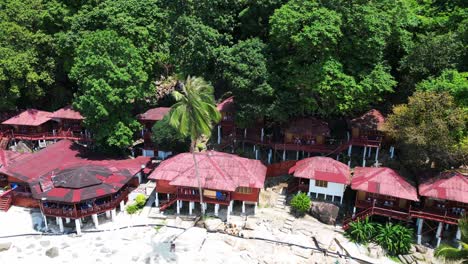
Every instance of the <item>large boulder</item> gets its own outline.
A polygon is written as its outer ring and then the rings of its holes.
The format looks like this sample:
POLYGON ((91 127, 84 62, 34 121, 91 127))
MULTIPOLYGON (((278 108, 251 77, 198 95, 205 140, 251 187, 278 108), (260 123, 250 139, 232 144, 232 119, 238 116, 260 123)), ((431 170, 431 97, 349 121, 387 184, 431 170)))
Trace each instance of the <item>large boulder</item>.
POLYGON ((311 215, 316 218, 320 221, 326 224, 333 225, 336 223, 336 218, 338 217, 339 207, 335 205, 330 203, 320 202, 315 202, 315 200, 312 204, 310 211, 311 215))
POLYGON ((49 248, 45 253, 45 255, 51 258, 54 258, 58 256, 59 254, 59 249, 56 247, 51 247, 53 248, 49 248))
POLYGON ((217 218, 212 218, 214 219, 206 219, 204 222, 205 227, 208 232, 215 232, 217 231, 219 226, 223 224, 221 220, 217 218))
POLYGON ((0 253, 1 251, 5 251, 7 250, 11 247, 12 243, 10 242, 0 242, 0 253))

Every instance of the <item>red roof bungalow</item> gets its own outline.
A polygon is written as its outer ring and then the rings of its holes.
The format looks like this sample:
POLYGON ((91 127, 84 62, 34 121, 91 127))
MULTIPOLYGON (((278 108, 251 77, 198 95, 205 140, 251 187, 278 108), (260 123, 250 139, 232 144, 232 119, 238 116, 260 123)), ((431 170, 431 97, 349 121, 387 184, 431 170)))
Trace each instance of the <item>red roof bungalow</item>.
MULTIPOLYGON (((329 201, 333 202, 342 203, 345 187, 351 183, 351 174, 350 169, 347 165, 328 157, 311 157, 296 162, 296 164, 288 171, 297 178, 296 185, 293 182, 292 186, 297 186, 296 190, 307 192, 309 196, 316 199, 329 201)), ((290 187, 288 185, 288 190, 291 191, 290 187)))
POLYGON ((27 109, 19 114, 3 122, 2 121, 2 125, 6 125, 12 128, 14 137, 20 139, 31 139, 31 136, 38 135, 42 136, 42 134, 51 131, 55 125, 50 116, 53 114, 50 112, 37 110, 35 109, 27 109))
POLYGON ((151 140, 152 128, 155 123, 163 119, 165 115, 169 113, 171 108, 167 107, 159 107, 153 108, 148 110, 144 113, 137 116, 138 121, 145 127, 141 130, 141 135, 144 140, 144 144, 143 155, 145 156, 154 157, 154 148, 153 144, 151 140))
MULTIPOLYGON (((266 168, 260 161, 240 157, 235 155, 213 151, 208 151, 201 153, 195 153, 195 157, 197 161, 204 204, 205 208, 209 204, 215 204, 215 215, 218 215, 219 205, 228 205, 228 216, 232 210, 234 201, 242 201, 242 212, 245 213, 245 204, 248 203, 257 205, 260 189, 264 187, 266 168)), ((194 207, 194 202, 200 202, 199 197, 198 182, 196 177, 194 160, 191 153, 182 153, 162 162, 152 173, 148 179, 156 181, 156 191, 157 193, 156 206, 163 210, 175 202, 177 202, 176 208, 178 213, 184 201, 189 202, 189 213, 191 214, 194 207), (157 194, 166 194, 170 199, 159 205, 160 198, 157 194)))
POLYGON ((284 143, 303 144, 310 145, 321 144, 325 144, 325 138, 330 136, 330 130, 327 123, 318 119, 311 117, 307 118, 302 118, 292 121, 289 125, 285 130, 284 143))
MULTIPOLYGON (((77 229, 79 233, 79 219, 91 215, 97 226, 97 214, 113 211, 115 215, 115 208, 120 204, 121 210, 130 190, 138 186, 138 181, 136 177, 141 170, 142 166, 149 162, 149 158, 141 157, 134 159, 121 160, 90 156, 85 148, 68 140, 62 140, 40 151, 15 161, 1 169, 0 173, 6 176, 8 183, 11 187, 11 192, 3 194, 0 198, 18 206, 40 207, 43 215, 57 217, 61 223, 61 218, 77 219, 77 229)), ((63 223, 59 225, 63 231, 63 223)))
POLYGON ((217 108, 219 112, 220 112, 222 117, 221 119, 221 123, 225 122, 230 123, 228 122, 232 123, 234 121, 234 117, 236 109, 234 101, 234 96, 232 96, 228 98, 217 104, 217 108))
POLYGON ((59 123, 59 127, 61 131, 70 131, 79 133, 83 131, 82 120, 83 122, 84 118, 78 111, 74 110, 72 106, 66 106, 52 113, 53 114, 49 117, 55 120, 59 123))
POLYGON ((380 146, 381 141, 383 136, 382 131, 383 126, 385 122, 385 118, 377 109, 372 109, 361 116, 353 119, 349 123, 349 127, 351 128, 351 132, 352 136, 351 141, 352 145, 363 146, 380 146))
POLYGON ((369 215, 374 214, 393 218, 401 220, 409 220, 409 211, 411 201, 419 201, 417 194, 416 188, 394 170, 389 168, 383 167, 378 168, 374 167, 356 167, 354 171, 354 175, 351 182, 351 188, 357 192, 355 207, 363 210, 355 216, 359 218, 364 218, 369 215))
POLYGON ((441 222, 454 225, 458 224, 458 219, 468 211, 468 177, 460 172, 458 171, 445 171, 434 177, 431 177, 423 181, 419 186, 419 194, 422 198, 421 206, 412 208, 411 212, 414 217, 441 222))

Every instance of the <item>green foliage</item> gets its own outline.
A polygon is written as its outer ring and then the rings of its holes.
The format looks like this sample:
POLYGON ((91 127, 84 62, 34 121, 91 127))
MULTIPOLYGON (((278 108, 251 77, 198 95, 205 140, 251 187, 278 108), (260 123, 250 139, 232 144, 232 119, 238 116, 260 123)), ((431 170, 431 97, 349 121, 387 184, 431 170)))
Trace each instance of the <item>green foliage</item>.
POLYGON ((399 105, 393 108, 393 112, 388 118, 386 125, 386 130, 396 141, 403 155, 401 160, 408 164, 418 168, 431 167, 435 165, 440 169, 448 169, 453 166, 457 167, 461 164, 466 163, 468 146, 466 145, 468 135, 466 127, 468 122, 468 116, 466 108, 457 107, 452 96, 445 92, 438 93, 432 92, 416 92, 409 99, 408 104, 399 105))
POLYGON ((391 255, 406 254, 409 252, 412 242, 413 230, 398 224, 388 223, 384 225, 377 225, 377 231, 375 237, 375 242, 383 248, 391 255))
POLYGON ((458 105, 464 107, 468 107, 468 72, 459 72, 456 70, 444 70, 440 76, 435 77, 431 77, 421 82, 416 86, 417 90, 425 91, 442 92, 447 92, 454 97, 455 100, 458 105))
POLYGON ((311 201, 309 197, 306 193, 302 193, 302 192, 293 196, 293 198, 291 200, 290 204, 292 208, 297 215, 302 216, 310 209, 311 205, 311 201))
POLYGON ((143 194, 138 194, 135 199, 135 205, 139 208, 143 208, 146 203, 146 199, 147 200, 145 195, 143 194))
POLYGON ((369 222, 368 217, 363 221, 359 220, 355 222, 350 223, 345 235, 352 241, 357 243, 366 244, 373 241, 379 245, 391 255, 406 254, 409 252, 412 241, 413 230, 398 224, 387 223, 383 225, 377 223, 369 222))
POLYGON ((128 205, 126 208, 127 213, 130 214, 135 214, 139 209, 137 205, 135 204, 131 204, 133 205, 128 205))
POLYGON ((371 222, 370 223, 368 218, 367 218, 363 221, 359 220, 355 222, 351 222, 349 225, 349 229, 346 232, 346 236, 352 241, 358 243, 365 244, 369 242, 373 239, 376 234, 377 230, 376 225, 371 222))
POLYGON ((237 105, 236 118, 236 123, 242 127, 246 127, 256 120, 263 117, 267 114, 273 94, 273 89, 268 82, 269 76, 267 65, 266 45, 260 39, 249 39, 240 42, 229 48, 223 50, 218 58, 218 65, 223 70, 222 77, 226 82, 235 97, 235 101, 237 105))
POLYGON ((145 195, 143 194, 138 194, 135 199, 135 202, 132 204, 127 206, 126 209, 127 213, 130 214, 134 214, 140 210, 145 206, 147 199, 145 195))
POLYGON ((175 91, 172 93, 177 102, 172 107, 170 113, 170 125, 177 129, 180 134, 191 139, 192 143, 192 152, 196 146, 196 142, 202 136, 210 137, 213 124, 219 122, 221 116, 215 105, 213 94, 213 87, 201 78, 193 77, 188 77, 183 86, 181 92, 175 91))
POLYGON ((459 219, 458 225, 460 229, 461 233, 461 240, 458 242, 461 244, 461 248, 455 248, 449 245, 442 245, 437 248, 434 252, 435 256, 443 258, 447 260, 460 260, 465 261, 461 263, 465 263, 468 259, 468 217, 463 217, 465 218, 459 219))
POLYGON ((169 116, 167 115, 160 121, 156 122, 152 129, 152 141, 158 149, 162 150, 179 152, 179 153, 188 151, 190 143, 187 137, 180 135, 178 130, 169 124, 169 116))
POLYGON ((85 124, 92 132, 97 145, 103 149, 124 148, 131 144, 134 131, 138 131, 140 126, 131 112, 134 104, 141 96, 148 92, 147 75, 142 67, 144 62, 138 51, 128 39, 119 36, 113 31, 96 31, 85 35, 83 41, 76 51, 77 55, 69 76, 77 82, 79 89, 74 105, 85 117, 85 124))
POLYGON ((3 2, 0 6, 0 111, 13 109, 18 106, 23 107, 35 106, 39 100, 43 100, 49 89, 53 89, 55 60, 53 54, 53 44, 52 37, 46 34, 39 29, 43 21, 41 15, 45 8, 41 0, 37 0, 19 1, 15 0, 9 0, 3 2))

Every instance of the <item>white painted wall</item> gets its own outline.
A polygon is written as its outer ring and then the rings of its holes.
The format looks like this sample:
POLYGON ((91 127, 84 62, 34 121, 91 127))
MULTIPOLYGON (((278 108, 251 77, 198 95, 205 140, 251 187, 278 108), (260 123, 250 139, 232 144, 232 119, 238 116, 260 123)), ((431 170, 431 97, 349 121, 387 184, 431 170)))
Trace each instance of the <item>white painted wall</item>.
POLYGON ((154 150, 147 150, 143 149, 142 153, 144 157, 154 157, 154 150))
POLYGON ((323 194, 326 195, 343 197, 343 196, 346 186, 345 184, 330 182, 328 182, 328 184, 327 188, 315 186, 315 180, 311 179, 309 185, 309 196, 311 192, 323 194))

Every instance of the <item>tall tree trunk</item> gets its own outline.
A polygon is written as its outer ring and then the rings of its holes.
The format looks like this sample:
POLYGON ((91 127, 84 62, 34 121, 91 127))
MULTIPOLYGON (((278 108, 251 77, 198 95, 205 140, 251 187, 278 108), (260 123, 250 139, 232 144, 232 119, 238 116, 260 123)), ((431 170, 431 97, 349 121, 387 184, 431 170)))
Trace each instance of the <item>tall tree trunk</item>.
POLYGON ((195 154, 196 140, 192 140, 191 147, 191 151, 194 162, 195 170, 199 192, 200 201, 201 207, 202 216, 206 215, 205 214, 205 210, 203 202, 203 195, 201 185, 200 177, 199 173, 197 160, 195 156, 195 154))

